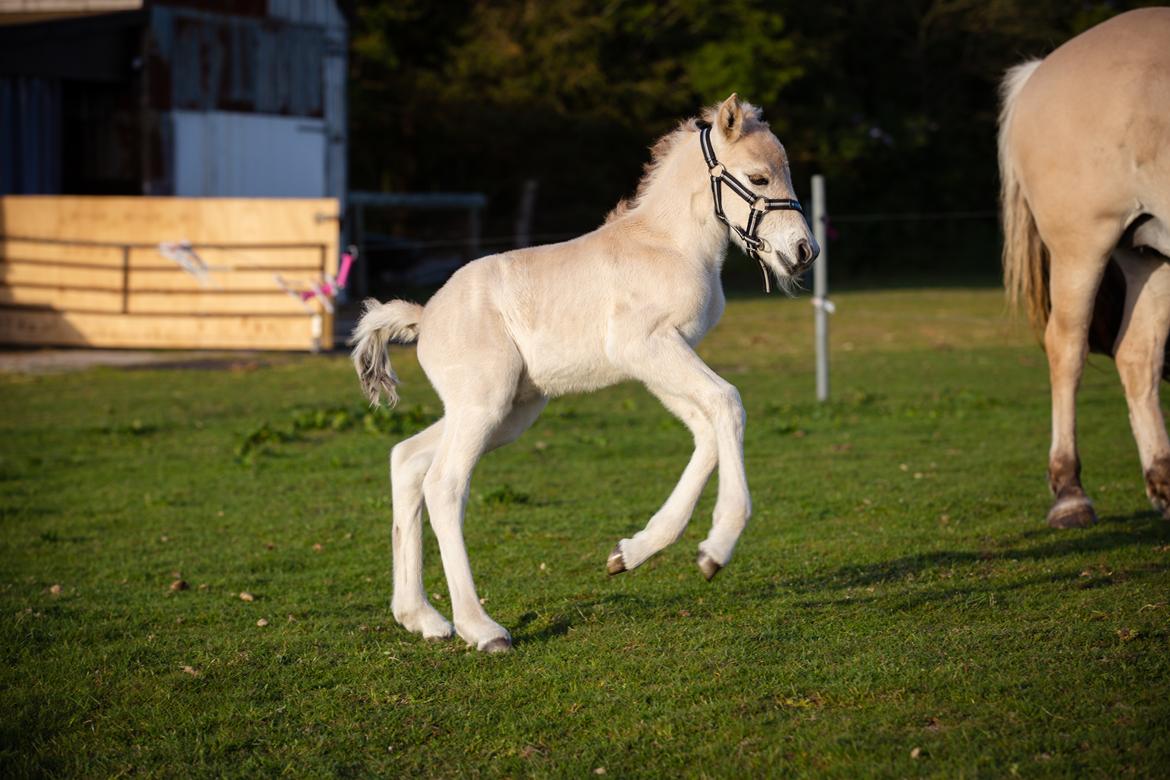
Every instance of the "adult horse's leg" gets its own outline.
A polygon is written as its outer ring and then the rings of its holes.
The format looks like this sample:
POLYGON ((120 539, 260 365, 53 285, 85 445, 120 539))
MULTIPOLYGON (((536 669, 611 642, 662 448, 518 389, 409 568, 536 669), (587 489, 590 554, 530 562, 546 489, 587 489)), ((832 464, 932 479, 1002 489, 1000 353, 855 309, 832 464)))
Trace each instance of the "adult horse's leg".
POLYGON ((1147 494, 1155 508, 1170 520, 1170 445, 1159 399, 1159 391, 1167 338, 1170 327, 1170 264, 1163 258, 1122 250, 1115 255, 1126 277, 1126 312, 1116 346, 1115 360, 1126 393, 1130 418, 1144 473, 1147 494))
POLYGON ((612 356, 660 398, 678 399, 699 409, 712 427, 715 435, 719 474, 719 487, 711 533, 699 546, 698 566, 709 581, 728 562, 750 514, 751 508, 742 451, 745 416, 738 391, 710 369, 675 330, 622 341, 620 353, 612 356))
POLYGON ((676 541, 684 531, 702 492, 717 462, 717 443, 714 429, 697 405, 681 397, 658 393, 659 400, 684 422, 694 437, 694 451, 679 481, 664 504, 652 517, 645 528, 631 538, 619 540, 607 561, 607 569, 610 574, 616 574, 637 567, 650 557, 676 541))
POLYGON ((1047 517, 1049 526, 1061 528, 1086 527, 1096 522, 1096 514, 1080 483, 1080 464, 1076 442, 1076 396, 1088 347, 1088 331, 1095 298, 1112 243, 1102 240, 1094 243, 1099 249, 1086 251, 1084 242, 1071 251, 1052 248, 1050 267, 1050 288, 1051 309, 1045 333, 1045 343, 1049 363, 1052 399, 1052 438, 1049 461, 1049 484, 1055 499, 1047 517))
POLYGON ((394 588, 392 599, 392 611, 396 620, 410 631, 421 634, 427 640, 447 639, 453 632, 452 626, 427 600, 423 583, 422 540, 423 479, 429 468, 444 425, 441 419, 423 431, 399 443, 391 450, 390 463, 393 520, 392 549, 394 588))

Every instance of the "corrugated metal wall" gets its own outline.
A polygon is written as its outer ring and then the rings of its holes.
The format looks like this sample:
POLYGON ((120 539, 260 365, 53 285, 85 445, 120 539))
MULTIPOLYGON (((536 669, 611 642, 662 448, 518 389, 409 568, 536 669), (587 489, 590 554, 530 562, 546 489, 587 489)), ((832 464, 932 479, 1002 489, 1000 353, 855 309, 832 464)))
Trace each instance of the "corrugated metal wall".
POLYGON ((172 115, 175 155, 174 196, 259 197, 320 197, 326 188, 325 173, 326 162, 324 124, 322 120, 239 113, 174 111, 172 115))
POLYGON ((324 27, 336 27, 344 29, 346 25, 346 21, 333 0, 269 0, 268 7, 268 13, 270 17, 295 22, 317 25, 324 27))
POLYGON ((152 105, 158 109, 221 110, 299 116, 323 116, 325 32, 324 28, 290 23, 273 23, 258 18, 226 16, 180 8, 156 7, 151 17, 151 31, 155 44, 152 61, 152 105))
POLYGON ((0 78, 0 193, 21 194, 45 194, 59 192, 61 184, 61 147, 62 119, 61 86, 58 80, 18 76, 0 78))
POLYGON ((345 198, 347 159, 346 85, 347 29, 345 20, 333 0, 270 0, 267 17, 231 16, 183 7, 155 6, 151 15, 150 104, 160 115, 160 134, 171 141, 173 152, 154 177, 155 191, 179 194, 245 194, 235 172, 244 169, 271 177, 272 185, 254 193, 272 196, 294 194, 345 198), (274 149, 298 152, 284 164, 313 168, 293 176, 262 163, 240 166, 246 159, 270 160, 274 149), (292 131, 284 123, 249 122, 247 115, 313 118, 320 122, 302 122, 292 131), (263 135, 253 131, 261 126, 280 134, 280 140, 266 149, 263 135), (320 183, 317 192, 304 192, 311 181, 320 183), (320 163, 304 156, 313 149, 320 163), (197 147, 186 147, 192 138, 199 138, 197 147), (194 128, 201 120, 207 124, 201 131, 194 128), (217 181, 228 188, 215 189, 217 181))
POLYGON ((305 24, 320 25, 324 30, 325 41, 324 56, 324 102, 323 111, 325 122, 326 160, 325 173, 327 194, 340 200, 344 209, 347 190, 347 59, 348 33, 346 20, 333 0, 269 0, 268 11, 270 17, 305 24))

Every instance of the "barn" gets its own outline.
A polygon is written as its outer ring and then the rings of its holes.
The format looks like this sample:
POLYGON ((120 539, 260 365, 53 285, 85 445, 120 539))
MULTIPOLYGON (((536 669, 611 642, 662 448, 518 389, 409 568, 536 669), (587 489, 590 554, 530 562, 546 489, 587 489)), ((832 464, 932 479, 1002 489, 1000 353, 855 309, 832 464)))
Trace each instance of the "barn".
POLYGON ((333 309, 326 292, 338 291, 340 223, 346 200, 346 56, 348 20, 336 1, 325 0, 0 0, 0 341, 13 344, 201 348, 327 348, 332 345, 333 309))
POLYGON ((344 197, 346 186, 346 18, 333 0, 0 0, 0 194, 99 194, 246 197, 344 197))

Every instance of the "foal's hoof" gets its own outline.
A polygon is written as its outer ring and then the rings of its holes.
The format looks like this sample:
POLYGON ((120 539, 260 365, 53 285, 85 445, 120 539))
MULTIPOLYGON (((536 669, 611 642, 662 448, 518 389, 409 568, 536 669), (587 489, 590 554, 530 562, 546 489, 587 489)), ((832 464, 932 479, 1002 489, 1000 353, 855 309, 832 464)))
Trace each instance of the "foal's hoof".
POLYGON ((723 566, 715 561, 704 552, 700 551, 697 560, 697 564, 701 571, 707 581, 711 581, 714 577, 721 569, 723 566))
POLYGON ((480 651, 493 654, 506 653, 512 651, 512 643, 509 637, 498 637, 487 641, 476 648, 480 651))
POLYGON ((1057 501, 1050 510, 1047 517, 1047 522, 1050 527, 1063 529, 1086 528, 1096 523, 1097 519, 1091 502, 1086 496, 1070 496, 1057 501))
POLYGON ((620 541, 610 554, 607 560, 606 568, 609 575, 615 575, 627 571, 621 548, 620 541))

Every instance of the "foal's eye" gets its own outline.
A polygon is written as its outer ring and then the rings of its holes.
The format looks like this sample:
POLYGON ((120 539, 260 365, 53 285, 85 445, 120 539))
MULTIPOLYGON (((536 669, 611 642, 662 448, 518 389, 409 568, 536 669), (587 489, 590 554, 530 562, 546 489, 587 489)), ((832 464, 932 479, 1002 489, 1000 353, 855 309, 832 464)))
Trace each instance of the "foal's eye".
POLYGON ((749 180, 753 185, 760 186, 764 186, 768 185, 769 181, 768 177, 762 176, 749 176, 749 180))

